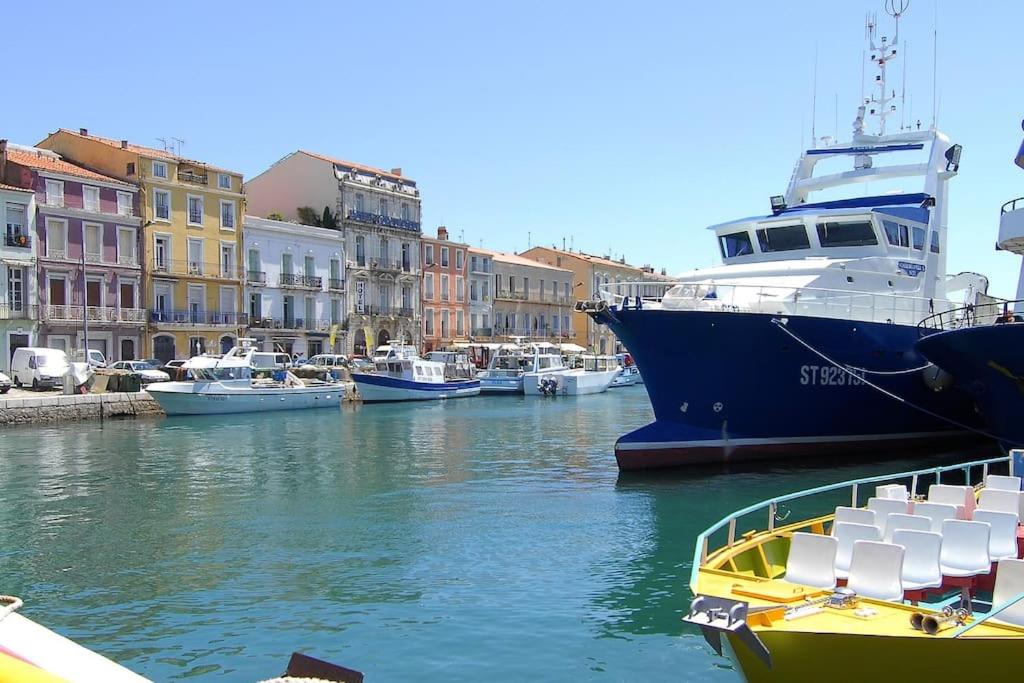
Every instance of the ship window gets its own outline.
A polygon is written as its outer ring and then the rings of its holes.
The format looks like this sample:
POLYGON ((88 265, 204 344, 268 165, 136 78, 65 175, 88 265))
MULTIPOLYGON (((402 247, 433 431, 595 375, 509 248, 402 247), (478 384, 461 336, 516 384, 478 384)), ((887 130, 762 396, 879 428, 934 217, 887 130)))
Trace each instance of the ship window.
POLYGON ((899 224, 892 221, 883 220, 882 224, 886 235, 887 241, 890 245, 902 247, 908 247, 910 243, 909 239, 908 228, 906 225, 899 224))
POLYGON ((923 250, 925 246, 926 236, 926 231, 922 228, 914 227, 912 228, 913 240, 913 248, 916 250, 923 250))
POLYGON ((937 231, 933 231, 931 234, 930 247, 930 251, 933 253, 940 253, 940 249, 939 236, 937 231))
POLYGON ((728 258, 752 254, 753 250, 749 233, 745 231, 734 233, 719 236, 720 246, 723 258, 728 258))
POLYGON ((759 229, 756 232, 761 252, 772 252, 805 249, 810 247, 809 241, 806 229, 802 224, 759 229))
POLYGON ((871 222, 860 222, 840 223, 832 222, 818 223, 816 227, 819 240, 822 247, 844 247, 877 245, 877 240, 871 222))

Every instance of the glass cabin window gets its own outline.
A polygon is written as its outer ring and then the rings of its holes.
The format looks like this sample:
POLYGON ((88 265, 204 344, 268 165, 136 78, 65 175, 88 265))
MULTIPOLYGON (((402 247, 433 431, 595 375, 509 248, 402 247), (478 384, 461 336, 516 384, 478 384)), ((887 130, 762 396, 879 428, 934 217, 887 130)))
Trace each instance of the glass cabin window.
POLYGON ((843 223, 830 222, 818 223, 816 227, 819 241, 822 247, 845 247, 877 245, 877 239, 870 221, 843 223))
POLYGON ((897 223, 893 221, 883 220, 882 223, 885 234, 888 243, 893 246, 904 247, 909 247, 909 233, 908 226, 897 223))
POLYGON ((913 248, 916 250, 923 250, 925 247, 926 237, 926 233, 925 229, 917 227, 912 227, 913 243, 913 248))
POLYGON ((806 228, 802 224, 759 229, 756 232, 761 252, 773 252, 806 249, 810 247, 806 228))
POLYGON ((937 231, 933 231, 931 234, 930 247, 930 251, 937 254, 940 253, 940 247, 939 236, 937 231))
POLYGON ((747 231, 738 232, 719 236, 721 250, 723 258, 728 258, 752 254, 753 250, 750 236, 747 231))

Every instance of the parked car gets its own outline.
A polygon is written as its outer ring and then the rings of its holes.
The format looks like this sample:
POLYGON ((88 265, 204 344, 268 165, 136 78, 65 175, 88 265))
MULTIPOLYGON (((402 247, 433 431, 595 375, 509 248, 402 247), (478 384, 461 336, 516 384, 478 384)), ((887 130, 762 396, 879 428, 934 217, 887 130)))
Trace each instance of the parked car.
POLYGON ((292 359, 287 353, 255 352, 252 356, 252 364, 255 369, 286 369, 291 367, 292 359))
POLYGON ((64 376, 68 373, 69 365, 67 354, 63 350, 38 347, 23 347, 15 350, 11 364, 12 378, 15 386, 20 387, 30 384, 34 391, 42 388, 62 386, 64 376))
POLYGON ((112 364, 111 369, 128 371, 137 374, 141 377, 142 384, 147 384, 155 382, 162 382, 171 380, 168 373, 158 369, 153 365, 145 361, 120 361, 112 364))
MULTIPOLYGON (((91 368, 103 368, 107 367, 107 361, 101 351, 94 349, 90 349, 88 355, 88 363, 91 368)), ((74 362, 87 362, 82 348, 75 351, 74 358, 74 362)))
POLYGON ((185 378, 185 371, 182 366, 186 363, 186 360, 176 359, 171 359, 157 368, 167 373, 173 380, 181 380, 185 378))
POLYGON ((301 362, 300 367, 306 368, 323 369, 347 368, 349 364, 348 360, 344 355, 336 354, 319 354, 313 356, 307 360, 301 362))
POLYGON ((0 372, 0 394, 5 394, 8 392, 12 385, 11 379, 4 373, 0 372))

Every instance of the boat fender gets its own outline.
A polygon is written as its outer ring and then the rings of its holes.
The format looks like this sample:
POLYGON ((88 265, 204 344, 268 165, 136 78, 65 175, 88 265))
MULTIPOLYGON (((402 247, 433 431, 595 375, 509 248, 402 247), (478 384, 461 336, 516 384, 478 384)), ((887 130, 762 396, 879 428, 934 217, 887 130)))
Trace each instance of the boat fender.
POLYGON ((939 367, 934 365, 927 368, 922 371, 922 379, 925 385, 934 392, 940 392, 948 388, 952 385, 954 379, 952 375, 939 367))

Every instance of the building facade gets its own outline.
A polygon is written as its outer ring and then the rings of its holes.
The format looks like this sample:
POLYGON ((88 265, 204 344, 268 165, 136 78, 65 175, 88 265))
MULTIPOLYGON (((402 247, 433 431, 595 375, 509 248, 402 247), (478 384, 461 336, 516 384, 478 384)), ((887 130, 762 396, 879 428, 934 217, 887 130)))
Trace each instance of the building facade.
POLYGON ((140 225, 137 187, 72 163, 50 150, 8 145, 6 175, 35 192, 37 273, 39 314, 38 345, 64 350, 70 354, 85 348, 88 334, 88 348, 100 351, 110 361, 133 360, 141 357, 146 318, 141 306, 140 225))
POLYGON ((37 293, 36 266, 37 243, 35 224, 36 216, 35 195, 33 190, 6 183, 6 141, 0 140, 0 224, 4 229, 3 240, 0 244, 0 371, 9 373, 11 359, 16 348, 37 345, 38 298, 37 293))
POLYGON ((421 291, 423 330, 423 350, 428 351, 447 348, 454 341, 468 337, 469 305, 467 293, 468 265, 468 244, 450 241, 448 231, 443 225, 437 229, 437 238, 423 236, 421 259, 423 265, 421 291))
POLYGON ((469 271, 467 276, 469 281, 469 334, 474 339, 487 339, 493 337, 493 312, 492 291, 493 265, 491 252, 485 252, 470 246, 468 250, 469 258, 469 271))
POLYGON ((299 209, 308 207, 318 216, 325 208, 332 213, 342 230, 347 258, 346 266, 347 318, 349 324, 345 352, 371 356, 375 348, 395 338, 420 347, 422 339, 419 310, 421 270, 420 192, 414 181, 402 175, 401 169, 382 170, 300 150, 288 155, 246 183, 246 194, 252 214, 262 216, 277 214, 291 220, 299 218, 299 209))
MULTIPOLYGON (((548 265, 516 255, 476 248, 473 252, 480 258, 489 257, 493 271, 491 278, 493 326, 491 338, 526 337, 533 340, 562 341, 566 342, 575 338, 572 314, 572 272, 566 269, 548 265)), ((473 336, 477 340, 484 338, 482 334, 473 336)))
POLYGON ((171 152, 92 135, 82 128, 77 132, 60 129, 38 144, 61 154, 65 159, 129 183, 136 183, 140 190, 140 211, 143 228, 141 256, 143 308, 148 309, 144 354, 164 361, 209 352, 224 351, 233 345, 248 323, 242 306, 243 284, 241 263, 242 217, 246 208, 241 174, 187 158, 171 152))
POLYGON ((309 357, 321 353, 340 353, 345 345, 346 332, 345 311, 344 247, 341 231, 249 216, 244 219, 245 279, 245 295, 249 325, 248 336, 256 339, 262 349, 309 357))

